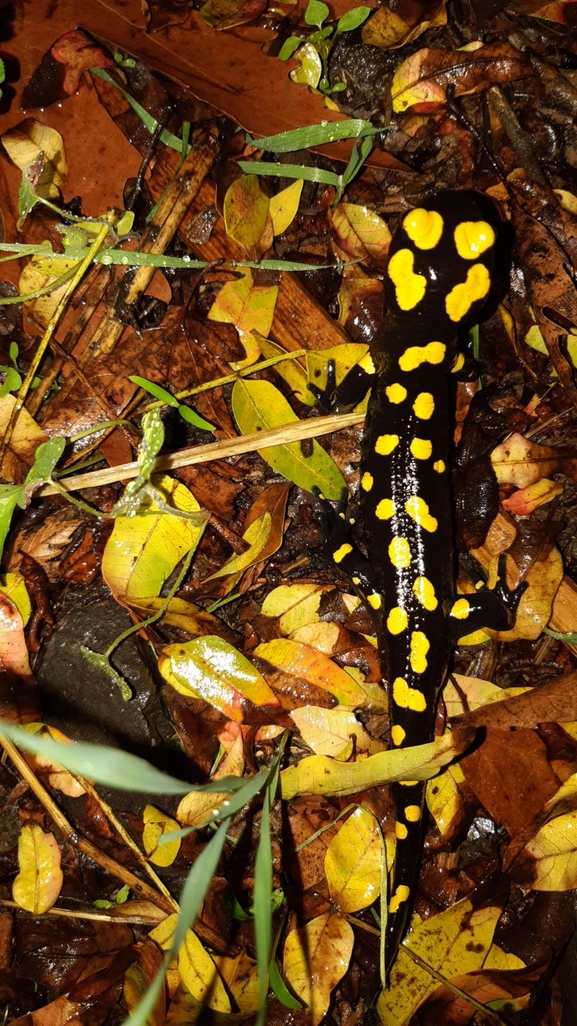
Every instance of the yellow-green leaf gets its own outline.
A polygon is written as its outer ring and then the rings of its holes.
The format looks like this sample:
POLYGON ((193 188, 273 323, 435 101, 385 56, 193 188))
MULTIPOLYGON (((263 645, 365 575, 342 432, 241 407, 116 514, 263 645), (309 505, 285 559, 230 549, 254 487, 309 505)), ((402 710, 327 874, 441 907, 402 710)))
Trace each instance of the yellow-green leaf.
POLYGON ((382 834, 375 817, 364 808, 356 808, 332 839, 326 852, 324 866, 332 902, 341 913, 354 913, 369 906, 379 897, 384 853, 382 834))
POLYGON ((251 333, 255 331, 264 336, 268 335, 272 325, 278 292, 278 285, 258 286, 254 285, 251 269, 239 269, 237 279, 225 283, 219 292, 208 314, 208 318, 215 321, 234 324, 247 353, 246 358, 231 365, 237 370, 250 365, 259 358, 260 350, 256 340, 251 333))
POLYGON ((242 572, 262 558, 262 554, 270 538, 272 522, 270 513, 266 512, 251 524, 243 536, 243 540, 247 542, 249 547, 245 552, 231 557, 225 563, 220 570, 211 575, 210 580, 231 574, 242 572))
POLYGON ((455 837, 464 820, 466 811, 465 803, 458 785, 458 780, 464 780, 462 772, 458 766, 450 767, 436 778, 428 782, 426 792, 427 805, 435 820, 437 827, 445 839, 451 840, 455 837))
POLYGON ((316 794, 346 796, 376 786, 402 780, 427 780, 469 745, 472 735, 469 731, 457 740, 455 731, 424 745, 378 753, 356 763, 345 763, 332 760, 324 756, 313 756, 303 759, 296 765, 281 772, 281 792, 284 799, 289 800, 300 794, 316 794))
POLYGON ((273 226, 274 235, 277 236, 283 234, 292 222, 298 210, 301 195, 304 183, 302 179, 296 179, 293 183, 283 190, 273 196, 270 200, 269 208, 273 226))
MULTIPOLYGON (((296 359, 286 359, 275 365, 275 371, 288 385, 298 400, 308 406, 313 406, 315 402, 314 397, 307 387, 307 372, 296 359)), ((276 343, 253 331, 253 335, 264 358, 269 359, 285 354, 286 350, 276 343)))
POLYGON ((216 636, 205 636, 183 644, 168 645, 163 651, 159 660, 159 670, 165 680, 181 694, 203 699, 237 722, 244 722, 246 699, 256 706, 272 706, 278 709, 279 701, 260 673, 245 656, 227 642, 216 636))
MULTIPOLYGON (((470 899, 466 897, 438 915, 421 922, 418 916, 414 916, 405 943, 425 962, 448 979, 481 969, 491 945, 494 932, 502 910, 495 906, 475 910, 470 899)), ((438 983, 424 967, 417 966, 406 953, 401 945, 390 975, 390 988, 382 992, 377 1008, 381 1021, 389 1026, 407 1026, 419 1007, 438 987, 438 983)))
POLYGON ((307 1026, 318 1026, 329 1006, 331 992, 347 971, 352 953, 354 941, 354 933, 348 922, 334 913, 327 913, 307 923, 303 928, 291 930, 285 942, 283 967, 286 980, 308 1009, 307 1026))
POLYGON ((269 199, 262 189, 257 175, 245 175, 235 180, 227 190, 223 204, 223 214, 227 235, 246 248, 257 246, 265 227, 269 211, 269 199))
POLYGON ((327 691, 334 696, 341 705, 356 707, 364 705, 366 701, 366 691, 355 681, 352 676, 323 654, 310 647, 291 640, 282 638, 259 644, 254 650, 254 654, 266 660, 274 666, 281 669, 286 673, 305 679, 310 683, 327 691))
MULTIPOLYGON (((64 258, 58 259, 43 257, 33 257, 22 270, 19 281, 19 292, 20 296, 26 296, 49 285, 68 270, 76 266, 78 261, 64 258)), ((48 324, 67 287, 67 282, 45 295, 30 300, 25 303, 26 309, 35 322, 45 328, 48 324)))
MULTIPOLYGON (((134 517, 121 516, 116 519, 113 531, 106 545, 102 566, 102 574, 114 596, 120 601, 129 602, 158 595, 167 579, 182 558, 197 547, 205 526, 196 526, 188 520, 169 514, 148 500, 134 517)), ((153 481, 167 504, 187 513, 199 513, 200 506, 190 491, 183 484, 164 476, 160 481, 153 481)))
POLYGON ((279 618, 279 632, 285 635, 291 634, 296 629, 311 623, 318 623, 320 619, 319 608, 323 595, 331 593, 335 590, 334 585, 321 585, 307 584, 282 585, 274 589, 266 597, 262 605, 261 611, 264 615, 279 618))
POLYGON ((345 202, 338 205, 330 214, 331 227, 336 237, 336 245, 344 259, 353 260, 370 258, 378 265, 385 265, 392 235, 387 225, 379 215, 365 206, 345 202))
POLYGON ((144 827, 143 834, 143 846, 151 862, 160 867, 167 867, 173 863, 179 851, 181 843, 179 838, 169 841, 159 846, 160 839, 167 834, 180 830, 180 824, 152 805, 146 805, 143 814, 144 827))
POLYGON ((302 738, 316 754, 338 759, 351 752, 353 741, 355 753, 375 754, 384 749, 384 744, 371 738, 352 712, 340 707, 330 709, 314 706, 305 706, 293 710, 290 715, 300 731, 302 738))
POLYGON ((178 957, 178 967, 183 984, 196 1000, 201 1001, 209 1008, 214 1011, 227 1013, 231 1012, 231 1004, 223 983, 213 960, 196 935, 192 930, 188 930, 183 944, 180 949, 178 957))
POLYGON ((50 909, 55 903, 60 893, 63 881, 63 875, 60 867, 61 855, 57 841, 52 833, 45 833, 37 823, 21 828, 18 844, 18 857, 19 871, 12 886, 13 899, 22 908, 34 915, 41 915, 50 909))
POLYGON ((62 137, 58 131, 31 118, 28 118, 2 135, 2 143, 14 164, 21 170, 43 155, 42 171, 39 179, 35 186, 35 193, 46 199, 57 199, 65 182, 68 169, 62 137))
MULTIPOLYGON (((335 500, 339 498, 345 485, 342 475, 334 462, 317 442, 313 439, 310 455, 305 455, 301 443, 297 442, 276 446, 260 451, 260 455, 273 469, 298 486, 310 492, 317 486, 327 499, 335 500)), ((232 406, 235 419, 242 434, 249 434, 269 428, 280 427, 299 420, 280 391, 268 381, 251 381, 237 380, 232 391, 232 406)))
POLYGON ((24 625, 27 623, 32 611, 32 606, 25 580, 20 574, 14 573, 7 573, 1 576, 0 591, 3 593, 14 603, 20 614, 24 625))

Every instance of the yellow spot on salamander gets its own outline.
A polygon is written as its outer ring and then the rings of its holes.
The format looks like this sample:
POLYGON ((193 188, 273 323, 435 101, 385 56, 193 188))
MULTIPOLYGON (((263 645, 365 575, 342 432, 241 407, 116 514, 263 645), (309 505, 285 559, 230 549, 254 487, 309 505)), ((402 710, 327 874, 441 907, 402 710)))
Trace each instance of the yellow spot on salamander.
POLYGON ((396 822, 395 827, 395 835, 398 840, 405 840, 408 835, 408 830, 406 826, 400 822, 396 822))
POLYGON ((391 499, 385 498, 379 502, 375 510, 375 516, 380 520, 387 520, 392 518, 395 513, 395 504, 391 499))
POLYGON ((407 628, 408 622, 408 616, 406 610, 399 606, 391 608, 387 618, 387 628, 390 633, 394 635, 400 634, 407 628))
POLYGON ((404 811, 405 817, 408 822, 417 823, 420 819, 422 814, 420 806, 416 805, 407 805, 404 811))
POLYGON ((440 474, 444 472, 446 468, 444 460, 437 460, 433 465, 434 471, 440 474))
POLYGON ((364 491, 368 492, 372 489, 374 482, 373 475, 368 472, 364 472, 361 479, 361 487, 364 491))
POLYGON ((417 418, 427 420, 432 416, 435 408, 435 403, 433 395, 427 392, 421 392, 416 398, 413 404, 413 410, 417 418))
POLYGON ((382 598, 380 594, 375 592, 367 596, 367 601, 372 608, 376 610, 380 609, 382 605, 382 598))
POLYGON ((406 538, 397 537, 392 539, 389 545, 388 552, 391 563, 397 568, 401 569, 409 567, 411 562, 411 555, 409 543, 406 538))
POLYGON ((469 615, 471 611, 471 607, 469 601, 465 598, 458 598, 452 606, 450 613, 451 616, 457 619, 462 620, 466 619, 469 615))
POLYGON ((394 895, 389 904, 389 912, 393 914, 397 912, 401 904, 407 901, 410 895, 410 888, 406 885, 399 885, 396 889, 395 895, 394 895))
POLYGON ((391 738, 394 745, 398 746, 402 745, 406 735, 405 731, 400 725, 396 724, 391 728, 391 738))
POLYGON ((475 264, 467 272, 466 282, 457 284, 446 297, 445 306, 447 314, 451 321, 457 323, 465 317, 474 303, 486 297, 490 288, 490 277, 488 269, 482 264, 475 264))
POLYGON ((433 585, 427 577, 423 576, 418 576, 413 584, 413 592, 421 605, 429 611, 433 611, 438 607, 438 602, 433 585))
POLYGON ((355 576, 353 576, 352 579, 353 584, 357 587, 360 583, 360 578, 355 576))
POLYGON ((369 352, 358 362, 358 366, 366 373, 373 376, 376 372, 373 360, 369 352))
POLYGON ((426 278, 414 272, 414 254, 408 249, 400 249, 391 258, 388 265, 388 274, 395 286, 396 297, 399 308, 406 311, 414 309, 423 298, 426 290, 426 278))
POLYGON ((348 543, 343 543, 333 554, 333 558, 334 562, 338 564, 353 550, 353 546, 348 543))
POLYGON ((491 225, 483 220, 475 222, 462 222, 455 227, 454 236, 455 246, 460 256, 466 260, 473 260, 492 247, 495 242, 495 232, 491 225))
POLYGON ((438 520, 430 514, 428 504, 419 496, 413 495, 405 502, 405 509, 407 513, 415 522, 419 526, 430 533, 434 533, 438 527, 438 520))
POLYGON ((432 442, 426 439, 414 438, 410 444, 410 451, 415 459, 429 459, 432 454, 432 442))
POLYGON ((411 787, 416 786, 419 782, 420 781, 414 780, 407 780, 405 781, 400 781, 398 782, 402 785, 400 786, 411 787))
POLYGON ((399 365, 402 371, 409 372, 416 369, 422 365, 428 363, 434 365, 438 365, 442 363, 445 357, 446 351, 446 345, 438 341, 432 341, 424 346, 409 346, 399 358, 399 365))
POLYGON ((429 211, 423 208, 416 208, 403 218, 403 227, 412 242, 420 249, 429 250, 437 246, 441 238, 443 230, 443 219, 437 211, 429 211))
MULTIPOLYGON (((420 631, 414 631, 411 635, 409 661, 413 672, 420 674, 425 672, 427 665, 427 654, 430 647, 430 643, 425 634, 420 631)), ((426 705, 424 697, 420 692, 416 692, 423 699, 423 707, 419 710, 415 709, 415 711, 424 711, 426 705)))
POLYGON ((375 453, 379 455, 389 455, 396 447, 399 443, 399 436, 395 434, 385 434, 378 437, 375 446, 375 453))
POLYGON ((465 357, 463 353, 459 353, 455 359, 452 365, 451 369, 451 373, 457 373, 461 371, 465 363, 465 357))
POLYGON ((386 387, 385 392, 387 397, 392 404, 399 404, 405 400, 407 396, 407 390, 404 386, 397 382, 386 387))
POLYGON ((415 712, 421 712, 426 710, 426 703, 424 695, 416 689, 409 687, 404 678, 398 677, 393 681, 393 699, 396 705, 400 708, 408 709, 415 712))

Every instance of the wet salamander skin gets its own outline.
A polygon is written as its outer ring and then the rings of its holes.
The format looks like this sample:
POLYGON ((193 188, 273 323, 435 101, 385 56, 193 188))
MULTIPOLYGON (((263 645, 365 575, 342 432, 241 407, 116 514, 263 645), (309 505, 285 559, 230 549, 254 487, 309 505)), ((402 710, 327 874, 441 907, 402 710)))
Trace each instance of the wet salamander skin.
MULTIPOLYGON (((376 614, 384 679, 388 682, 392 747, 421 745, 431 740, 437 699, 444 680, 451 642, 481 626, 509 626, 519 597, 500 581, 495 591, 454 599, 453 543, 448 456, 451 427, 449 392, 451 375, 463 371, 466 360, 457 347, 458 329, 479 320, 491 290, 498 222, 490 201, 474 193, 446 192, 406 215, 391 244, 385 287, 387 317, 373 343, 371 353, 348 376, 333 396, 333 409, 349 405, 368 387, 372 386, 362 445, 361 476, 361 503, 368 558, 364 558, 352 545, 343 516, 333 518, 327 539, 334 562, 350 576, 376 614)), ((406 929, 420 853, 424 784, 408 781, 394 786, 396 813, 396 855, 390 896, 387 950, 389 965, 406 929)))

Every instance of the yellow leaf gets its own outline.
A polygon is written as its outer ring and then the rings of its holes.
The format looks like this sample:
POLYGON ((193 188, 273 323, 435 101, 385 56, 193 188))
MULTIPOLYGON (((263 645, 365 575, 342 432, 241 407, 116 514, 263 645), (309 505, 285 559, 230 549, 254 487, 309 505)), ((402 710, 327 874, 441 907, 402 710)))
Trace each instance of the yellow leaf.
MULTIPOLYGON (((22 472, 21 461, 28 466, 32 465, 37 447, 42 443, 47 441, 48 437, 31 416, 24 406, 19 413, 8 449, 3 460, 1 470, 4 481, 14 481, 22 479, 22 472)), ((12 415, 16 402, 16 396, 8 395, 0 399, 0 437, 4 437, 7 425, 12 415)))
POLYGON ((423 67, 431 51, 426 48, 415 53, 400 64, 395 73, 391 85, 391 94, 393 102, 393 109, 395 113, 402 113, 410 107, 419 104, 444 103, 446 99, 445 76, 438 76, 438 82, 433 75, 427 77, 424 73, 423 67))
POLYGON ((471 734, 463 735, 458 742, 454 731, 427 744, 404 749, 397 749, 375 754, 357 763, 342 763, 317 755, 302 759, 298 764, 280 772, 282 799, 289 800, 300 794, 315 794, 344 796, 387 783, 408 779, 425 780, 435 775, 438 770, 449 762, 470 743, 471 734))
POLYGON ((362 687, 354 681, 350 674, 324 655, 307 645, 281 638, 262 643, 254 649, 254 654, 266 660, 274 666, 283 669, 286 673, 305 679, 310 683, 327 691, 335 697, 340 704, 355 707, 364 705, 366 701, 366 693, 362 687))
POLYGON ((254 286, 251 269, 239 269, 240 278, 225 283, 219 292, 208 314, 209 320, 234 324, 247 351, 246 359, 232 364, 233 369, 238 370, 250 365, 258 359, 260 352, 257 341, 252 335, 253 330, 266 337, 272 325, 279 286, 254 286))
POLYGON ((18 610, 22 618, 23 624, 26 625, 32 612, 32 607, 25 580, 20 574, 14 573, 7 573, 1 576, 1 584, 0 589, 14 604, 18 610))
MULTIPOLYGON (((286 359, 275 365, 275 371, 289 386, 292 392, 300 402, 312 407, 315 402, 315 398, 307 387, 307 372, 296 359, 286 359)), ((286 350, 276 343, 253 331, 253 336, 259 347, 262 356, 267 360, 286 353, 286 350)))
MULTIPOLYGON (((68 270, 76 266, 79 261, 63 258, 57 260, 40 256, 35 256, 24 267, 20 276, 18 286, 20 295, 24 297, 47 286, 68 270)), ((46 328, 68 285, 66 282, 46 295, 26 301, 25 305, 29 314, 36 323, 46 328)))
POLYGON ((227 190, 223 204, 223 214, 227 235, 248 249, 257 246, 264 230, 269 212, 269 200, 262 189, 257 175, 245 175, 235 180, 227 190))
MULTIPOLYGON (((180 824, 185 827, 198 826, 211 820, 215 811, 225 804, 230 797, 230 792, 205 792, 193 791, 183 797, 179 804, 176 815, 180 824)), ((230 721, 218 736, 220 742, 226 753, 224 757, 220 762, 216 771, 210 778, 211 782, 230 776, 243 777, 245 765, 243 728, 237 723, 230 721)))
POLYGON ((348 750, 353 738, 356 753, 374 754, 384 749, 384 744, 371 738, 358 721, 353 713, 342 708, 329 709, 313 706, 305 706, 294 710, 289 714, 297 726, 303 739, 316 754, 339 759, 348 750))
POLYGON ((322 62, 318 51, 312 43, 304 43, 295 52, 294 57, 301 62, 299 67, 290 72, 289 76, 292 81, 299 84, 305 84, 315 90, 318 85, 322 72, 322 62))
POLYGON ((410 3, 399 5, 399 8, 392 9, 387 5, 377 8, 376 12, 364 25, 362 31, 362 40, 364 44, 377 46, 383 49, 395 48, 408 44, 432 27, 446 25, 447 19, 444 0, 436 4, 410 3))
POLYGON ((207 579, 212 580, 227 575, 242 572, 262 558, 262 553, 270 538, 272 522, 270 514, 266 512, 260 517, 254 521, 243 535, 243 540, 249 544, 249 548, 243 553, 230 557, 223 566, 207 579))
POLYGON ((543 825, 527 845, 512 868, 512 875, 517 880, 523 880, 523 886, 533 890, 550 891, 565 891, 577 887, 577 811, 570 811, 551 820, 543 825))
POLYGON ((356 912, 369 906, 378 898, 380 893, 383 858, 383 841, 381 831, 375 817, 364 808, 356 808, 331 840, 325 856, 324 868, 328 883, 331 899, 338 910, 343 914, 356 912))
POLYGON ((61 855, 57 841, 52 833, 45 833, 38 824, 22 827, 18 843, 18 854, 19 872, 12 885, 13 899, 20 907, 35 915, 41 915, 51 908, 59 896, 63 881, 63 875, 60 867, 61 855))
POLYGON ((464 801, 451 767, 436 778, 428 782, 426 792, 427 805, 436 822, 437 827, 445 839, 452 840, 456 835, 465 817, 466 810, 464 801))
POLYGON ((310 623, 318 623, 320 619, 319 608, 323 596, 335 590, 334 585, 300 584, 282 585, 274 589, 266 597, 262 605, 261 611, 265 616, 279 617, 279 632, 285 635, 292 633, 296 629, 310 623))
POLYGON ((257 1010, 259 1005, 259 986, 256 962, 247 955, 245 951, 241 951, 237 957, 233 958, 215 954, 214 961, 222 978, 233 997, 243 1017, 254 1014, 257 1010))
MULTIPOLYGON (((123 516, 116 518, 113 531, 106 545, 102 565, 102 574, 112 593, 118 601, 129 603, 160 594, 163 584, 183 557, 196 548, 202 536, 205 525, 197 526, 190 521, 162 511, 148 499, 135 517, 123 516)), ((182 484, 167 477, 152 481, 163 496, 166 503, 186 513, 199 513, 200 506, 190 491, 182 484)))
MULTIPOLYGON (((406 945, 428 965, 448 979, 478 970, 483 967, 502 909, 494 906, 475 910, 470 899, 465 898, 438 915, 421 922, 417 916, 413 916, 411 927, 405 941, 406 945)), ((390 988, 382 992, 377 1007, 381 1021, 389 1026, 407 1026, 419 1007, 438 987, 438 983, 426 969, 416 965, 406 953, 401 945, 390 975, 390 988)))
MULTIPOLYGON (((178 627, 192 637, 202 636, 208 634, 221 634, 226 639, 234 635, 219 618, 185 599, 174 597, 169 603, 160 621, 165 624, 178 627)), ((163 599, 157 596, 153 596, 131 601, 131 608, 148 616, 154 614, 165 604, 163 599)))
POLYGON ((172 864, 178 854, 181 843, 181 839, 176 839, 159 846, 160 839, 165 835, 180 830, 180 824, 175 820, 151 805, 146 805, 143 814, 144 827, 143 836, 143 846, 151 862, 158 866, 166 867, 172 864))
POLYGON ((283 964, 286 980, 300 999, 306 1004, 309 1013, 306 1026, 318 1026, 329 1006, 331 992, 347 971, 354 945, 354 933, 348 922, 336 914, 327 913, 308 922, 302 929, 291 930, 285 942, 283 964))
POLYGON ((192 930, 188 930, 184 943, 180 949, 178 957, 179 970, 183 984, 196 1000, 204 1002, 207 1007, 214 1011, 228 1013, 232 1010, 229 998, 213 960, 192 930))
POLYGON ((42 156, 42 171, 34 189, 37 194, 46 199, 55 199, 59 197, 61 189, 65 182, 68 169, 62 137, 58 131, 29 117, 2 135, 2 142, 12 162, 22 170, 28 165, 42 156))
POLYGON ((443 699, 449 720, 462 714, 495 702, 514 697, 532 689, 529 687, 501 688, 483 679, 465 676, 461 674, 452 674, 443 691, 443 699))
POLYGON ((328 656, 332 656, 337 654, 337 648, 341 634, 341 625, 336 622, 322 621, 318 623, 310 623, 298 628, 290 633, 290 639, 297 642, 308 645, 328 656))
MULTIPOLYGON (((308 379, 311 383, 322 389, 326 386, 328 366, 329 359, 335 362, 335 378, 338 386, 352 367, 357 365, 369 351, 369 346, 362 343, 346 343, 323 350, 313 350, 307 353, 306 360, 308 379)), ((370 392, 355 406, 355 412, 361 412, 366 409, 370 392)))
POLYGON ((330 214, 330 224, 335 237, 335 244, 339 254, 346 260, 365 260, 368 256, 378 265, 385 265, 392 235, 387 225, 382 218, 368 207, 345 202, 338 205, 330 214))
POLYGON ((209 635, 186 643, 167 645, 159 658, 158 668, 165 680, 181 694, 203 699, 237 722, 244 722, 246 700, 257 706, 271 706, 278 710, 279 701, 260 673, 247 658, 231 645, 220 638, 209 635))
MULTIPOLYGON (((262 458, 276 471, 290 481, 310 492, 316 487, 329 499, 335 500, 339 498, 345 485, 344 479, 334 462, 317 442, 313 440, 310 455, 304 455, 302 446, 299 442, 276 446, 258 451, 262 458)), ((247 434, 268 428, 279 427, 296 422, 298 418, 281 392, 268 381, 251 381, 237 380, 232 391, 232 405, 234 417, 242 434, 247 434)))
POLYGON ((293 183, 283 190, 273 196, 270 200, 269 208, 273 226, 274 235, 277 236, 283 234, 292 222, 298 210, 301 195, 304 183, 302 179, 296 179, 293 183))

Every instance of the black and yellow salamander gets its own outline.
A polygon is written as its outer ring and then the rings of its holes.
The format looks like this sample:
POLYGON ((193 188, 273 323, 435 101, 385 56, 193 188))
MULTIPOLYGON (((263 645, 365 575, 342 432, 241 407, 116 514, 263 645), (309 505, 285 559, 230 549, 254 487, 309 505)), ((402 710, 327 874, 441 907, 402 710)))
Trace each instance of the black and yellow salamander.
MULTIPOLYGON (((336 565, 349 576, 376 615, 383 674, 389 695, 391 745, 396 748, 425 744, 432 738, 437 700, 445 678, 452 642, 482 626, 505 630, 512 625, 523 586, 509 591, 504 578, 504 557, 494 590, 483 588, 468 596, 455 597, 449 451, 453 419, 450 412, 450 381, 457 376, 472 376, 459 346, 459 329, 482 319, 493 289, 500 221, 490 199, 474 192, 444 192, 407 214, 392 240, 385 280, 386 317, 367 355, 335 389, 333 366, 325 392, 312 389, 324 405, 334 411, 351 407, 372 387, 361 449, 360 498, 367 553, 364 557, 350 539, 350 522, 323 499, 324 543, 336 565)), ((390 968, 407 926, 420 857, 425 784, 409 780, 394 786, 396 851, 391 883, 385 960, 390 968)))

